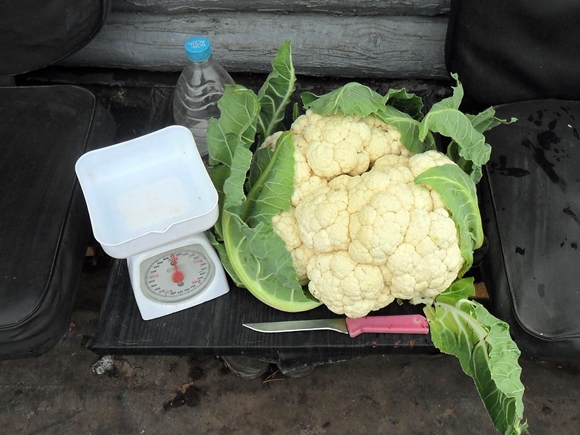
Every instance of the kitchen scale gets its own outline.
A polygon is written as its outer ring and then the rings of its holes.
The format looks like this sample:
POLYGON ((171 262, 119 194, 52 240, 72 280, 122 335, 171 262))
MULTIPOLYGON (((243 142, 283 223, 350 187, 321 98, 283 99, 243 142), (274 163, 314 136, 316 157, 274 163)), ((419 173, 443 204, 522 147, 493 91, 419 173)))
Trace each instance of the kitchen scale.
POLYGON ((78 160, 75 168, 87 205, 95 238, 107 254, 114 258, 126 259, 131 285, 143 320, 154 319, 186 309, 226 294, 230 289, 219 257, 204 233, 219 219, 218 194, 207 172, 190 131, 183 126, 170 126, 138 138, 85 153, 78 160))

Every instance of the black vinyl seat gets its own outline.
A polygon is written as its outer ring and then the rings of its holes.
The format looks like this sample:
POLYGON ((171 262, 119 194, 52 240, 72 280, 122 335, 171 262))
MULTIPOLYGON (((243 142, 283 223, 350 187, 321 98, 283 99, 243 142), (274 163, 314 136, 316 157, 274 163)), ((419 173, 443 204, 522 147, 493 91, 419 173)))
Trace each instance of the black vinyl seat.
POLYGON ((453 0, 446 44, 447 71, 457 73, 464 86, 468 104, 480 109, 493 105, 501 119, 517 118, 517 122, 496 127, 485 134, 493 150, 480 186, 482 217, 490 248, 481 263, 482 277, 488 288, 496 315, 510 324, 511 333, 524 353, 532 357, 556 360, 580 359, 580 29, 577 25, 580 19, 580 3, 572 0, 556 0, 549 2, 521 0, 453 0))
MULTIPOLYGON (((48 351, 59 341, 69 325, 90 235, 90 225, 84 201, 74 171, 76 160, 87 150, 112 143, 115 130, 113 119, 97 102, 95 96, 87 90, 76 86, 10 86, 0 87, 0 244, 0 360, 36 356, 48 351)), ((0 6, 0 76, 10 76, 43 67, 72 53, 87 43, 100 30, 109 7, 107 0, 4 2, 0 6)))

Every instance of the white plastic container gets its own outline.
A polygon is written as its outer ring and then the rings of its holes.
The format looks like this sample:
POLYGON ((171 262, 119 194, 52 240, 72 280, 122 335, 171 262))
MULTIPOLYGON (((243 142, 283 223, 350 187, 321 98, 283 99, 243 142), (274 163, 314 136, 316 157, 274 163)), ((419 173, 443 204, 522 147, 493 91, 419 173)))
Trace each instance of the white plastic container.
POLYGON ((95 238, 107 254, 115 258, 126 258, 207 230, 216 223, 219 213, 217 192, 206 170, 190 130, 181 126, 171 126, 135 139, 86 153, 78 159, 75 169, 85 197, 95 238))

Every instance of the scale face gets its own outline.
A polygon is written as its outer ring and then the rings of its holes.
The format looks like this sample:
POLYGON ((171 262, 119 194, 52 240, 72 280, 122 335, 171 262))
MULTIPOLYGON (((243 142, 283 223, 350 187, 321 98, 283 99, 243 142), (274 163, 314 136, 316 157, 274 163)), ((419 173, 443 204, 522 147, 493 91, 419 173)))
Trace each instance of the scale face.
POLYGON ((138 307, 144 320, 149 320, 177 312, 197 305, 227 293, 230 289, 218 256, 205 235, 201 233, 189 237, 183 240, 132 256, 127 259, 129 274, 138 307))
POLYGON ((169 303, 179 302, 195 296, 201 292, 211 284, 215 274, 215 267, 202 246, 195 244, 162 253, 146 260, 141 263, 141 287, 145 295, 154 301, 169 303))

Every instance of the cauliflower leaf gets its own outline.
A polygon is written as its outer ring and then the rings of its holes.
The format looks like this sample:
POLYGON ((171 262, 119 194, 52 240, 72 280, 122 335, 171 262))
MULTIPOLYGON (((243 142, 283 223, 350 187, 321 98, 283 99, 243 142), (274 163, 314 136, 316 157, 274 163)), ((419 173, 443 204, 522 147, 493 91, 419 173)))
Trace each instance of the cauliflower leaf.
MULTIPOLYGON (((259 104, 255 95, 243 86, 237 85, 227 85, 223 97, 217 102, 221 115, 219 119, 211 118, 208 123, 207 139, 208 143, 209 161, 208 173, 219 195, 219 209, 223 210, 224 200, 224 184, 230 175, 234 158, 235 148, 230 146, 230 143, 236 143, 238 147, 249 149, 253 143, 256 132, 256 118, 259 111, 259 104)), ((221 220, 217 220, 213 230, 217 240, 221 240, 221 220)))
MULTIPOLYGON (((221 114, 219 119, 211 119, 208 128, 209 166, 208 170, 219 195, 220 215, 210 237, 226 270, 236 285, 248 290, 261 301, 279 310, 293 312, 310 310, 321 304, 305 291, 297 280, 291 255, 286 248, 284 242, 274 230, 270 222, 273 215, 290 207, 290 198, 293 192, 294 163, 293 156, 293 143, 289 134, 283 135, 272 153, 265 154, 254 167, 254 177, 248 177, 255 154, 250 150, 258 134, 267 131, 269 125, 275 125, 289 99, 290 90, 280 93, 284 83, 291 88, 293 80, 280 80, 280 71, 274 71, 263 87, 259 98, 253 91, 238 85, 228 87, 218 104, 221 114), (266 110, 262 112, 261 102, 265 102, 266 110), (262 118, 258 129, 259 116, 265 113, 262 118)), ((283 62, 289 55, 289 48, 280 54, 280 64, 289 65, 289 61, 283 62)), ((293 71, 286 71, 286 77, 293 76, 293 71)))
POLYGON ((314 112, 323 115, 333 115, 340 114, 357 116, 363 118, 379 111, 385 106, 386 98, 382 96, 368 87, 356 82, 351 82, 321 97, 306 92, 301 94, 301 98, 305 109, 310 109, 314 112))
POLYGON ((415 179, 415 184, 427 184, 439 193, 450 212, 452 218, 459 230, 459 241, 461 252, 465 262, 459 273, 460 277, 471 268, 473 261, 473 251, 483 245, 484 236, 476 189, 474 182, 459 166, 450 164, 435 166, 418 175, 415 179))
POLYGON ((285 113, 288 102, 295 90, 295 84, 296 80, 295 71, 292 60, 290 41, 286 41, 281 46, 272 62, 273 69, 268 78, 258 93, 258 99, 261 108, 258 119, 258 137, 262 140, 279 130, 279 128, 285 117, 285 113))
POLYGON ((291 133, 283 132, 278 139, 274 150, 268 147, 257 150, 254 157, 254 163, 251 169, 251 173, 257 173, 252 177, 257 179, 249 191, 242 214, 242 218, 251 228, 261 222, 269 224, 273 216, 281 211, 290 209, 290 199, 293 193, 294 167, 294 145, 291 133))
POLYGON ((429 322, 431 337, 435 346, 443 352, 457 357, 464 372, 472 378, 496 429, 504 435, 518 435, 527 431, 527 424, 522 421, 524 408, 523 402, 524 386, 520 380, 521 370, 518 361, 521 353, 509 333, 509 325, 493 316, 480 303, 467 299, 468 294, 474 295, 473 278, 457 280, 448 290, 437 297, 432 305, 424 307, 424 312, 429 322))
MULTIPOLYGON (((221 114, 219 119, 211 118, 208 123, 207 140, 213 144, 209 152, 209 161, 210 167, 219 164, 230 169, 232 163, 234 150, 229 143, 235 140, 239 145, 249 149, 254 142, 257 118, 260 108, 258 101, 254 93, 240 85, 227 85, 223 95, 217 103, 221 114)), ((227 176, 217 180, 221 187, 227 176)))
POLYGON ((496 118, 494 108, 489 108, 476 115, 466 114, 459 110, 464 95, 463 88, 456 74, 451 74, 456 83, 451 96, 434 104, 421 122, 419 139, 424 141, 433 131, 451 139, 448 149, 448 155, 454 161, 477 183, 482 178, 482 168, 489 160, 491 153, 491 146, 486 143, 484 132, 500 124, 515 122, 515 117, 508 121, 496 118))
POLYGON ((414 119, 419 121, 423 118, 423 114, 422 110, 424 105, 422 99, 415 94, 407 92, 405 88, 399 89, 390 88, 385 96, 385 103, 386 103, 409 115, 414 119))
POLYGON ((385 106, 382 110, 378 111, 375 115, 384 122, 395 127, 400 131, 401 137, 401 141, 410 152, 415 153, 420 153, 428 150, 435 149, 435 141, 431 132, 426 132, 425 137, 421 137, 420 126, 420 122, 415 119, 410 115, 399 110, 393 106, 385 106))
POLYGON ((491 146, 485 142, 485 138, 483 134, 474 128, 469 118, 458 109, 463 98, 463 89, 455 74, 457 86, 453 88, 453 95, 434 104, 421 123, 420 134, 421 139, 425 137, 429 131, 435 131, 444 136, 452 138, 459 146, 459 155, 477 166, 485 164, 489 159, 491 152, 491 146))

